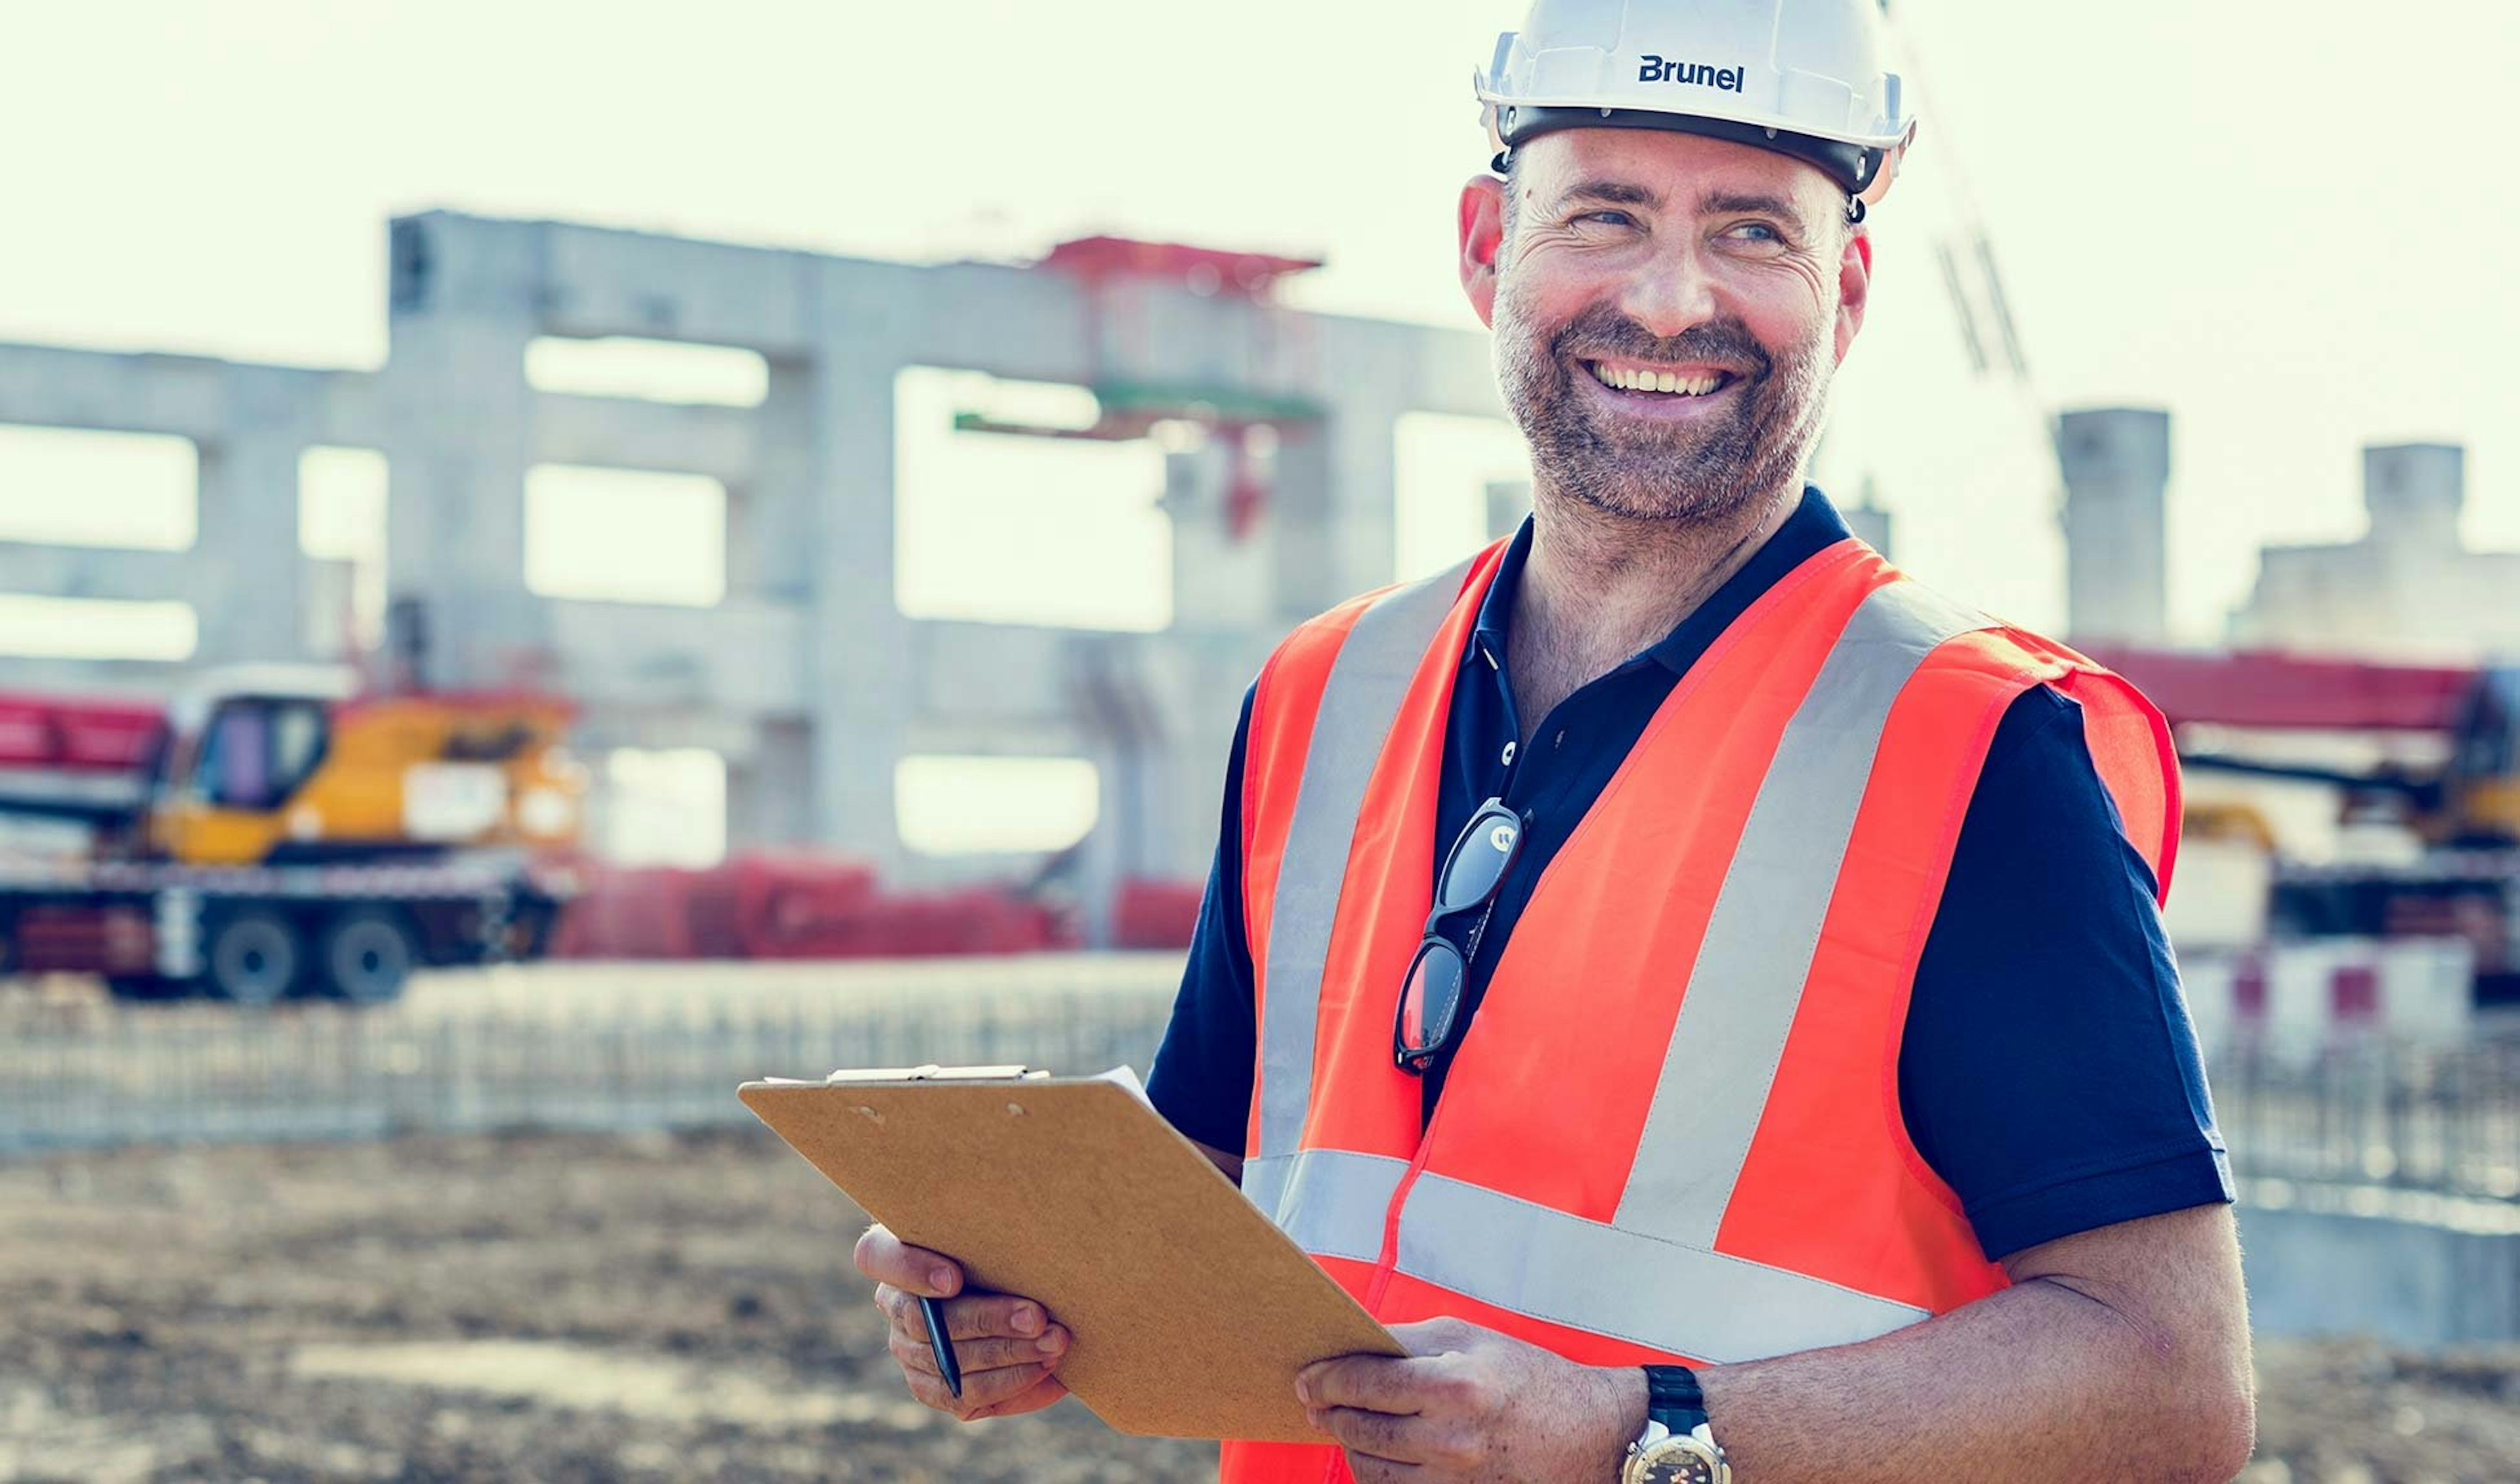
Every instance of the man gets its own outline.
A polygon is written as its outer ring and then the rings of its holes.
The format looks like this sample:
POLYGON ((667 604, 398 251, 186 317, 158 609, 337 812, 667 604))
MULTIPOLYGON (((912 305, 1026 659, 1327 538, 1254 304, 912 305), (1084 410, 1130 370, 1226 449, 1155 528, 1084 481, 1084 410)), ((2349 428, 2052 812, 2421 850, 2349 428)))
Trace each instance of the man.
MULTIPOLYGON (((1288 638, 1246 698, 1198 940, 1150 1087, 1157 1105, 1414 1352, 1328 1360, 1298 1379, 1322 1446, 1226 1444, 1227 1480, 2000 1481, 2228 1479, 2252 1452, 2251 1376, 2228 1180, 2155 903, 2176 847, 2178 785, 2158 715, 2122 682, 2068 651, 1930 596, 1859 544, 1802 476, 1833 373, 1865 321, 1873 251, 1861 223, 1912 131, 1874 57, 1870 0, 1543 0, 1482 85, 1506 179, 1474 178, 1460 199, 1461 273, 1533 457, 1535 516, 1514 538, 1450 574, 1342 606, 1288 638)), ((967 1373, 959 1403, 936 1380, 913 1295, 957 1293, 959 1269, 876 1228, 858 1246, 915 1395, 969 1418, 1048 1406, 1066 1333, 1031 1299, 973 1294, 947 1304, 967 1373)))

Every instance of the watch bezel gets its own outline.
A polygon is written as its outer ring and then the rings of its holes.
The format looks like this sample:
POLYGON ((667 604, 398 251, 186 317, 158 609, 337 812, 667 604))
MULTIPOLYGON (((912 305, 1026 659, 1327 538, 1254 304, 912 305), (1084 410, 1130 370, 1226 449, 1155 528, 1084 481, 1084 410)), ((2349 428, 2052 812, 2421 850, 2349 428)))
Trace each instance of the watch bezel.
MULTIPOLYGON (((1708 1438, 1692 1433, 1677 1433, 1664 1429, 1662 1437, 1632 1441, 1621 1478, 1623 1484, 1647 1484, 1647 1473, 1660 1462, 1676 1455, 1685 1455, 1707 1464, 1715 1484, 1729 1484, 1731 1476, 1728 1462, 1721 1447, 1708 1438)), ((1660 1423, 1651 1423, 1647 1434, 1660 1423)))

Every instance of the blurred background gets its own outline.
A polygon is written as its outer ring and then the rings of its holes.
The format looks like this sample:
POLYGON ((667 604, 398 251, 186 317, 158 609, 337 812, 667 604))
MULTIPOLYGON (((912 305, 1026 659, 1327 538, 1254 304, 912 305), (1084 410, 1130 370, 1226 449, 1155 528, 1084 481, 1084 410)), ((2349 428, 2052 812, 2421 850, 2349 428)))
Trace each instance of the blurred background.
MULTIPOLYGON (((1485 157, 1467 78, 1521 5, 1294 1, 1241 15, 1156 4, 710 7, 107 3, 0 16, 10 231, 0 234, 0 1479, 1177 1478, 1210 1467, 1212 1448, 1113 1437, 1079 1409, 967 1430, 904 1402, 846 1251, 863 1220, 732 1100, 742 1078, 935 1059, 1146 1068, 1181 971, 1241 690, 1286 627, 1348 594, 1445 566, 1522 517, 1529 472, 1453 270, 1453 199, 1485 157)), ((2520 12, 2482 0, 2058 6, 1899 0, 1892 17, 1926 125, 1876 230, 1875 295, 1813 472, 1862 533, 1937 586, 2089 649, 2141 683, 2177 723, 2191 797, 2171 923, 2239 1176, 2264 1393, 2256 1483, 2520 1479, 2520 528, 2513 292, 2498 146, 2520 12)))

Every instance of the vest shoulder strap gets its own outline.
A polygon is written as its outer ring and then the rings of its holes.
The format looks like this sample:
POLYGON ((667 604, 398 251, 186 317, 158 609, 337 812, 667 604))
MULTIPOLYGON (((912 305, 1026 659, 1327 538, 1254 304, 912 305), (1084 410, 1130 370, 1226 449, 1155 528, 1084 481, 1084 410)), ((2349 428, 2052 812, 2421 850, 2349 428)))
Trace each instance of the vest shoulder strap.
POLYGON ((1936 668, 1949 673, 1963 666, 1983 674, 2014 676, 2015 689, 2027 689, 2023 682, 2047 684, 2081 707, 2086 744, 2128 836, 2154 874, 2159 900, 2167 900, 2181 837, 2182 785, 2175 742, 2167 718, 2130 681, 2069 647, 2018 626, 1989 619, 1990 626, 1938 653, 1936 668))

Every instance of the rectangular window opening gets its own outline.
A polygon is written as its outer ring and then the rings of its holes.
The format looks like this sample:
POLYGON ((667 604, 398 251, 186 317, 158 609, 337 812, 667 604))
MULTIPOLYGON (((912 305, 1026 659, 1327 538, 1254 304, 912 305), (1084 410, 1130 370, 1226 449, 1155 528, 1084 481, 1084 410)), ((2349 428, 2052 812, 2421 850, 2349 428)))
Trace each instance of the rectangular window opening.
POLYGON ((298 523, 300 551, 321 564, 307 594, 307 635, 310 647, 318 653, 356 654, 373 649, 382 641, 386 593, 385 556, 389 472, 385 455, 373 449, 317 445, 301 451, 298 468, 298 523))
POLYGON ((101 431, 0 423, 0 540, 49 544, 175 551, 193 547, 198 531, 199 453, 191 439, 165 434, 101 431))
POLYGON ((1491 511, 1491 487, 1516 485, 1523 492, 1519 509, 1527 509, 1530 469, 1526 444, 1514 425, 1498 419, 1413 411, 1393 422, 1395 578, 1404 582, 1439 572, 1510 529, 1519 510, 1491 511))
POLYGON ((724 756, 708 748, 615 748, 605 754, 599 800, 601 852, 616 865, 704 868, 722 862, 727 850, 727 771, 724 756))
POLYGON ((118 601, 0 594, 0 655, 91 660, 183 661, 193 656, 198 644, 198 617, 191 604, 168 601, 118 601))
POLYGON ((1100 407, 1085 387, 1004 381, 979 373, 912 366, 895 378, 895 588, 897 605, 909 616, 1137 632, 1161 631, 1172 622, 1172 524, 1158 503, 1164 480, 1163 454, 1148 438, 1103 439, 1055 435, 1096 426, 1100 407), (1025 433, 957 430, 957 417, 968 415, 989 424, 1036 429, 1025 433))
POLYGON ((542 464, 526 471, 525 567, 528 588, 551 598, 705 607, 724 601, 727 579, 727 492, 722 482, 706 476, 542 464))
POLYGON ((1058 851, 1081 841, 1100 816, 1100 772, 1090 760, 1059 757, 929 754, 904 757, 895 766, 896 822, 906 847, 929 855, 1058 851))

